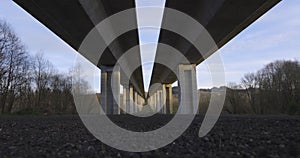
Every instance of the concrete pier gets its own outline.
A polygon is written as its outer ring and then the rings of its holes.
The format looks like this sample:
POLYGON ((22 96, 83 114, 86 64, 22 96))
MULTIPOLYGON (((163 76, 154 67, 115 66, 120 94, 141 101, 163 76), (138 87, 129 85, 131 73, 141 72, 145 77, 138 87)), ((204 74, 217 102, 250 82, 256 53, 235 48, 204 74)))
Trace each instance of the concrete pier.
POLYGON ((155 106, 157 111, 159 112, 161 108, 160 97, 159 91, 155 92, 155 106))
POLYGON ((138 110, 138 94, 135 90, 134 93, 134 98, 133 111, 135 114, 138 110))
POLYGON ((126 113, 133 113, 134 101, 134 91, 132 86, 130 84, 129 89, 129 95, 127 99, 127 110, 130 110, 126 113))
POLYGON ((133 87, 130 85, 123 85, 123 106, 124 110, 123 112, 124 114, 129 113, 131 113, 133 110, 133 87))
POLYGON ((120 103, 120 70, 118 66, 114 69, 116 70, 114 72, 113 69, 115 67, 109 66, 101 66, 101 90, 100 103, 103 109, 106 114, 120 114, 120 109, 119 107, 120 103))
POLYGON ((172 84, 163 84, 163 92, 165 100, 166 113, 168 114, 172 114, 174 113, 173 108, 173 106, 172 101, 173 103, 172 97, 173 99, 172 90, 172 84))
POLYGON ((179 98, 179 105, 182 106, 178 109, 180 114, 192 114, 197 112, 196 108, 198 108, 195 106, 198 106, 198 92, 197 88, 196 71, 196 66, 195 64, 187 65, 181 64, 178 66, 179 86, 180 87, 179 98), (180 92, 184 92, 182 93, 180 93, 180 92))
POLYGON ((155 95, 153 95, 148 98, 148 103, 154 112, 156 110, 155 105, 155 95))
POLYGON ((121 112, 122 114, 126 114, 127 100, 126 99, 127 95, 129 92, 129 91, 128 87, 127 87, 123 85, 123 91, 122 104, 122 108, 121 112))
POLYGON ((158 101, 161 115, 162 114, 166 114, 166 110, 165 106, 163 91, 162 90, 158 90, 158 101))
POLYGON ((138 110, 139 112, 142 108, 144 104, 144 98, 142 96, 138 95, 138 101, 137 99, 138 106, 138 110))

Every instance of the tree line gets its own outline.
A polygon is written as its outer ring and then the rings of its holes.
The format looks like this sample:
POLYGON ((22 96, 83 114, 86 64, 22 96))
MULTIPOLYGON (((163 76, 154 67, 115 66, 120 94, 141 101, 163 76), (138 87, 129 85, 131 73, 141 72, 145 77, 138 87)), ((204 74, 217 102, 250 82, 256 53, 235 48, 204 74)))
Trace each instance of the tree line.
POLYGON ((273 62, 267 65, 263 68, 255 73, 249 73, 244 76, 241 82, 242 87, 246 89, 248 101, 251 107, 253 112, 257 114, 264 114, 268 113, 275 114, 300 114, 300 65, 299 61, 294 61, 290 60, 286 61, 282 60, 273 62))
MULTIPOLYGON (((199 105, 198 112, 201 114, 205 114, 209 105, 212 93, 219 93, 226 90, 226 94, 223 109, 223 113, 236 114, 279 114, 300 115, 300 63, 296 60, 277 60, 266 65, 261 69, 255 72, 245 74, 241 79, 240 83, 232 82, 226 86, 218 87, 214 87, 211 89, 198 89, 199 97, 199 105)), ((173 104, 176 110, 178 107, 178 87, 173 87, 173 104)))
POLYGON ((261 69, 256 72, 249 73, 245 74, 240 83, 230 83, 227 88, 226 95, 224 110, 229 113, 236 114, 300 114, 300 65, 299 61, 295 60, 279 60, 270 63, 265 66, 261 69))
POLYGON ((11 28, 8 23, 4 21, 0 21, 0 113, 16 113, 14 112, 23 113, 62 113, 66 112, 71 113, 75 112, 75 108, 71 92, 71 87, 72 81, 70 75, 59 74, 58 72, 49 61, 45 59, 41 52, 34 56, 31 56, 25 48, 20 39, 11 28))

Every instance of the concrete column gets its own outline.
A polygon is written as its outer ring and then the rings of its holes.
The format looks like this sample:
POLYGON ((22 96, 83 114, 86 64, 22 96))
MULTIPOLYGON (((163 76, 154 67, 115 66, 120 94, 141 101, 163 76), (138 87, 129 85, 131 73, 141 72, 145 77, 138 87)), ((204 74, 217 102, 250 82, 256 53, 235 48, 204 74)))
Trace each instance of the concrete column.
POLYGON ((129 99, 128 97, 129 103, 128 101, 129 105, 128 103, 127 105, 129 109, 128 113, 133 113, 134 108, 133 110, 134 106, 134 91, 132 86, 130 84, 129 91, 129 99))
POLYGON ((147 98, 147 101, 148 105, 151 105, 151 97, 147 98))
POLYGON ((126 109, 126 104, 127 106, 126 97, 128 92, 129 94, 129 90, 128 87, 123 86, 123 90, 122 105, 122 109, 123 109, 121 113, 125 114, 126 112, 125 113, 126 109))
POLYGON ((123 95, 124 99, 123 97, 124 109, 124 113, 130 113, 131 111, 131 110, 133 103, 133 88, 131 86, 127 85, 123 85, 123 95))
POLYGON ((138 106, 139 106, 138 110, 139 112, 142 108, 144 103, 143 104, 143 100, 144 100, 142 96, 138 95, 138 106))
POLYGON ((152 109, 153 111, 154 109, 154 103, 153 99, 154 101, 154 96, 150 96, 148 99, 148 103, 152 109))
POLYGON ((141 95, 140 97, 140 104, 143 106, 145 104, 145 100, 141 95))
POLYGON ((153 109, 156 113, 157 109, 157 93, 154 93, 153 96, 153 109))
POLYGON ((162 84, 162 92, 161 90, 162 93, 161 98, 162 96, 161 101, 161 103, 163 107, 162 108, 162 112, 163 114, 167 114, 167 109, 166 105, 167 107, 166 102, 166 89, 164 84, 162 84))
POLYGON ((170 84, 163 84, 163 92, 165 100, 165 101, 166 113, 171 114, 175 113, 173 112, 173 108, 172 101, 173 103, 172 96, 172 85, 170 84))
POLYGON ((104 113, 106 113, 107 101, 107 94, 108 96, 107 91, 108 87, 107 86, 107 79, 108 73, 106 71, 102 70, 101 71, 101 87, 100 102, 101 108, 103 109, 104 113))
POLYGON ((119 110, 120 100, 120 70, 118 66, 116 67, 114 72, 113 69, 115 67, 109 66, 101 66, 101 92, 100 103, 103 109, 106 114, 120 114, 120 108, 119 110), (114 94, 115 96, 112 95, 114 94))
POLYGON ((136 100, 137 104, 137 107, 136 112, 138 112, 141 106, 140 102, 141 102, 140 96, 141 95, 137 94, 137 102, 136 100))
POLYGON ((158 91, 154 94, 156 94, 156 110, 160 110, 159 113, 161 113, 161 108, 160 95, 159 91, 158 91))
POLYGON ((153 111, 156 111, 156 106, 155 108, 156 101, 155 97, 156 97, 154 93, 151 97, 151 104, 153 111))
POLYGON ((135 90, 134 94, 134 98, 133 111, 135 114, 138 110, 138 94, 135 90))
POLYGON ((159 90, 158 92, 158 96, 159 100, 158 99, 159 106, 160 110, 161 108, 160 113, 165 114, 166 114, 166 110, 165 112, 166 109, 164 105, 164 99, 163 90, 159 90))
POLYGON ((179 64, 178 71, 179 83, 180 91, 178 92, 184 92, 182 93, 183 94, 179 93, 179 105, 181 105, 181 107, 179 107, 179 110, 180 114, 192 114, 198 112, 196 111, 198 104, 198 92, 197 88, 196 71, 196 64, 186 65, 181 64, 180 66, 179 64))
POLYGON ((138 93, 137 98, 137 104, 140 105, 141 105, 141 97, 138 93))

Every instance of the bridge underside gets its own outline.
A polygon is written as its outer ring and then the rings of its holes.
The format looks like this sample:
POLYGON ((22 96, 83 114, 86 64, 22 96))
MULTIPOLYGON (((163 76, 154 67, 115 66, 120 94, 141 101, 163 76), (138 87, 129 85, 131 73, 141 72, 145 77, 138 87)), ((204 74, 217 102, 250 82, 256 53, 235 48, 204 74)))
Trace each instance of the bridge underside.
MULTIPOLYGON (((78 51, 81 44, 87 35, 95 26, 106 18, 114 14, 127 9, 134 8, 135 4, 134 0, 124 0, 120 1, 116 0, 92 0, 88 1, 82 0, 28 0, 13 0, 19 5, 53 32, 62 39, 74 49, 78 51)), ((100 68, 102 65, 107 66, 114 66, 117 60, 130 48, 139 44, 137 28, 120 36, 108 45, 99 61, 97 63, 91 62, 100 68)), ((131 77, 131 84, 133 85, 140 95, 144 97, 144 89, 141 66, 137 69, 136 69, 131 77)), ((136 17, 135 12, 132 17, 127 17, 134 22, 132 26, 137 26, 136 17)), ((141 63, 140 52, 135 52, 135 58, 141 63)), ((82 51, 82 55, 89 59, 82 51)), ((115 30, 111 29, 111 33, 113 34, 115 30)), ((113 28, 117 26, 112 26, 113 28)))
MULTIPOLYGON (((79 51, 81 44, 92 29, 98 24, 108 17, 117 13, 131 8, 135 8, 135 0, 88 0, 90 1, 82 0, 15 0, 13 1, 24 9, 68 44, 77 51, 79 51)), ((114 67, 121 56, 132 47, 139 45, 138 34, 138 29, 134 29, 119 36, 110 43, 106 44, 106 48, 100 59, 96 61, 90 56, 84 52, 78 52, 82 55, 93 63, 93 64, 101 69, 101 86, 102 90, 101 104, 105 104, 105 108, 109 114, 114 111, 116 104, 120 102, 120 95, 118 100, 111 97, 112 93, 110 85, 113 76, 120 76, 116 78, 116 82, 124 86, 124 88, 129 87, 133 89, 132 93, 136 93, 140 101, 145 97, 144 87, 141 66, 136 69, 133 72, 131 76, 126 76, 122 70, 118 71, 119 75, 112 74, 112 67, 114 67), (130 81, 128 82, 128 77, 130 81)), ((140 65, 141 65, 141 58, 139 49, 131 54, 135 61, 140 65)), ((131 21, 133 26, 137 27, 136 13, 134 11, 131 16, 126 17, 128 21, 131 21)), ((115 28, 120 26, 111 26, 107 33, 114 34, 115 28)), ((105 39, 102 39, 98 42, 105 42, 105 39)), ((102 37, 99 32, 98 37, 102 37)))
MULTIPOLYGON (((101 104, 107 113, 112 114, 118 114, 123 113, 117 105, 121 105, 126 112, 133 113, 141 110, 146 98, 153 110, 163 113, 175 113, 172 103, 172 84, 179 78, 185 81, 179 85, 181 90, 188 93, 183 94, 179 94, 179 101, 187 108, 181 109, 180 113, 195 113, 196 111, 192 105, 197 103, 198 92, 196 78, 196 66, 216 51, 212 48, 199 53, 194 44, 190 41, 181 35, 166 29, 161 29, 160 33, 159 42, 163 44, 168 45, 180 52, 188 61, 188 63, 177 56, 168 56, 168 62, 175 63, 176 72, 179 72, 178 78, 169 68, 157 62, 166 57, 166 53, 162 45, 158 45, 150 85, 157 83, 162 84, 154 88, 145 96, 142 72, 141 66, 138 67, 129 78, 130 82, 127 82, 127 78, 123 70, 123 66, 130 66, 130 60, 137 61, 140 66, 141 64, 141 57, 139 48, 135 50, 128 61, 129 65, 123 65, 114 73, 112 69, 120 58, 127 51, 135 46, 139 45, 138 34, 138 30, 134 29, 119 36, 108 44, 103 54, 100 59, 95 61, 94 56, 79 51, 80 47, 86 36, 94 27, 108 17, 126 9, 134 8, 135 4, 134 0, 44 0, 13 0, 72 47, 95 65, 101 69, 101 104), (120 90, 120 85, 123 85, 123 96, 121 99, 120 90), (116 99, 111 96, 113 92, 118 95, 116 99)), ((171 0, 167 0, 165 7, 179 11, 191 17, 202 25, 208 32, 218 47, 220 48, 260 17, 281 0, 187 0, 181 1, 171 0)), ((162 24, 162 28, 167 28, 174 20, 171 15, 167 13, 167 9, 165 9, 162 24)), ((127 16, 127 20, 132 22, 132 26, 137 27, 136 12, 134 11, 131 16, 127 16)), ((184 23, 177 23, 176 26, 183 30, 188 30, 193 32, 199 30, 189 30, 191 27, 184 23)), ((110 25, 108 34, 113 34, 121 26, 110 25)), ((200 33, 197 38, 201 38, 204 35, 200 33)), ((102 39, 98 42, 104 43, 106 39, 102 39)), ((103 37, 99 31, 98 37, 103 37)))
MULTIPOLYGON (((150 87, 158 83, 165 85, 170 85, 180 79, 179 87, 181 91, 192 92, 191 94, 187 93, 183 94, 179 93, 179 102, 185 106, 180 112, 183 113, 194 113, 196 112, 193 106, 197 99, 198 91, 193 88, 197 86, 195 70, 197 65, 203 61, 217 50, 213 47, 206 49, 208 51, 200 52, 198 51, 196 46, 189 40, 173 31, 164 29, 174 25, 178 28, 189 31, 192 26, 186 23, 180 22, 179 18, 171 14, 169 9, 165 9, 161 29, 160 31, 159 44, 157 48, 156 56, 150 83, 150 87), (175 55, 167 55, 171 53, 165 49, 165 45, 171 46, 181 53, 188 61, 183 60, 182 58, 175 55), (171 68, 165 66, 167 62, 172 62, 173 67, 171 68), (177 24, 174 24, 174 20, 177 20, 177 24), (168 60, 163 60, 166 56, 168 60), (175 75, 177 71, 178 76, 175 75)), ((220 48, 260 17, 275 5, 281 1, 279 0, 251 0, 247 1, 241 0, 187 0, 183 1, 167 0, 165 7, 179 11, 191 17, 199 23, 206 29, 214 41, 217 47, 220 48)), ((158 99, 157 94, 160 94, 160 88, 156 88, 153 93, 149 93, 148 97, 150 101, 158 99)), ((203 39, 204 33, 200 34, 195 39, 203 39)), ((194 34, 197 34, 197 30, 193 30, 194 34)), ((155 100, 152 104, 156 107, 155 100)), ((173 112, 170 108, 166 110, 173 112)), ((166 107, 170 106, 168 103, 166 107)))
MULTIPOLYGON (((183 1, 167 0, 165 7, 175 9, 184 13, 190 16, 199 22, 209 33, 219 48, 220 48, 260 17, 280 1, 280 0, 204 0, 187 0, 183 1)), ((159 43, 170 45, 179 51, 188 59, 191 64, 198 64, 215 52, 203 52, 199 53, 195 46, 186 39, 178 34, 164 29, 161 29, 159 40, 159 43)), ((177 79, 174 73, 166 67, 160 64, 154 64, 154 67, 150 84, 159 83, 171 84, 177 80, 177 79)), ((159 46, 158 46, 155 59, 157 61, 164 56, 164 50, 159 46)), ((164 14, 162 24, 162 28, 165 28, 169 24, 168 20, 169 16, 168 14, 164 14)), ((178 66, 180 63, 176 56, 169 56, 169 61, 177 61, 178 66)), ((182 29, 189 28, 186 24, 177 24, 181 25, 182 29)))

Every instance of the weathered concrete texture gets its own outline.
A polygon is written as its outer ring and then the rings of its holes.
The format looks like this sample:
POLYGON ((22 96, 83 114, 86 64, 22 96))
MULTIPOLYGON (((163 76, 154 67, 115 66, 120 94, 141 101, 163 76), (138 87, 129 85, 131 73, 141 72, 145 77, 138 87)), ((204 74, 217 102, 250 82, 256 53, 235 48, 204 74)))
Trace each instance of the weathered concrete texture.
POLYGON ((138 110, 138 93, 136 92, 134 92, 134 98, 133 111, 135 114, 138 110))
POLYGON ((172 97, 173 99, 172 92, 172 85, 170 84, 163 84, 163 90, 165 102, 166 112, 168 114, 173 114, 174 112, 173 110, 173 106, 172 101, 173 103, 172 97))
POLYGON ((128 88, 128 92, 126 98, 126 111, 127 113, 131 113, 132 112, 133 98, 133 90, 132 86, 129 86, 128 88))
POLYGON ((120 107, 119 109, 120 101, 120 73, 119 68, 115 69, 115 71, 113 71, 113 67, 101 66, 101 96, 100 103, 102 107, 106 114, 120 114, 120 107))
POLYGON ((153 111, 157 111, 157 93, 154 93, 153 96, 153 111))
POLYGON ((151 93, 148 99, 148 104, 151 106, 152 110, 162 114, 168 114, 173 113, 172 96, 172 85, 170 84, 163 84, 160 90, 160 86, 156 92, 151 92, 151 93))
POLYGON ((127 99, 127 94, 129 93, 129 89, 127 87, 123 86, 123 90, 122 101, 122 106, 121 113, 124 114, 126 113, 127 102, 126 97, 127 99))
POLYGON ((134 94, 137 92, 134 92, 133 87, 130 85, 123 85, 123 99, 124 109, 123 113, 132 113, 134 110, 134 94))
POLYGON ((129 93, 130 95, 128 99, 130 100, 129 103, 130 104, 126 106, 129 106, 129 113, 133 113, 134 107, 134 90, 132 86, 130 86, 129 89, 129 93))
POLYGON ((194 64, 190 65, 179 65, 178 69, 179 79, 179 84, 180 90, 184 93, 179 93, 179 113, 182 114, 190 114, 197 113, 198 99, 197 81, 196 76, 196 65, 194 64))
POLYGON ((144 98, 142 96, 138 95, 137 96, 137 101, 138 109, 137 107, 138 112, 137 110, 138 113, 143 107, 144 103, 144 98))
POLYGON ((161 108, 160 94, 160 93, 158 90, 155 94, 156 98, 155 96, 156 100, 156 102, 155 106, 157 111, 160 112, 161 108))
POLYGON ((161 112, 162 114, 166 114, 166 110, 165 97, 165 92, 163 87, 162 85, 162 90, 158 91, 160 92, 159 95, 160 93, 160 98, 161 112))
POLYGON ((155 95, 151 95, 148 99, 148 103, 150 106, 152 110, 152 111, 156 111, 155 102, 155 95))

